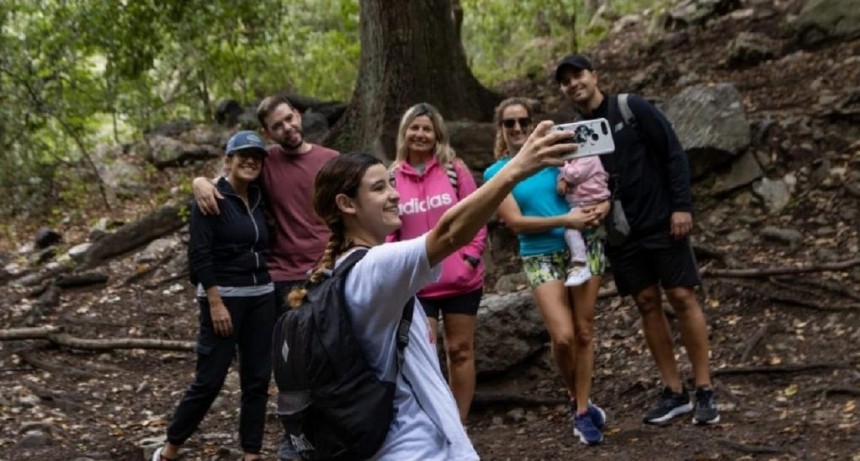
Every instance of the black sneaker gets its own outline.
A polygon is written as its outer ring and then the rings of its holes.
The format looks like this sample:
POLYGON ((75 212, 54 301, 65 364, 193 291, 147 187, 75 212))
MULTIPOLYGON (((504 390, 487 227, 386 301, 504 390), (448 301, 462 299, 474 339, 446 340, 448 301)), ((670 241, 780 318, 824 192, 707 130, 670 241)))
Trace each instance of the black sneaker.
POLYGON ((646 413, 643 419, 644 423, 655 424, 662 424, 677 416, 687 413, 693 410, 687 391, 684 387, 680 393, 673 392, 669 387, 665 387, 660 394, 657 406, 646 413))
POLYGON ((717 405, 715 391, 711 388, 697 388, 695 395, 695 410, 693 420, 693 424, 714 424, 720 421, 719 411, 717 405))

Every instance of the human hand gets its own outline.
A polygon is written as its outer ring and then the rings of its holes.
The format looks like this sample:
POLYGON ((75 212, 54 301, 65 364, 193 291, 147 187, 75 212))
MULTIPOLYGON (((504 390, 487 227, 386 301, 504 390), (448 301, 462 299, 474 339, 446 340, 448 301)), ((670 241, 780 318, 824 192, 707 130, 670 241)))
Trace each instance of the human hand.
POLYGON ((562 166, 565 161, 559 157, 563 154, 575 152, 579 146, 572 142, 574 134, 568 131, 551 129, 555 125, 550 121, 542 121, 533 131, 519 151, 508 164, 516 180, 521 180, 548 166, 562 166))
POLYGON ((219 215, 220 211, 217 201, 224 198, 213 184, 207 178, 201 177, 196 177, 192 183, 192 187, 195 199, 197 204, 204 215, 219 215))
POLYGON ((559 178, 557 182, 557 194, 560 195, 565 195, 567 192, 567 187, 568 189, 567 183, 563 178, 559 178))
POLYGON ((579 230, 583 230, 589 228, 593 228, 601 224, 596 211, 596 207, 592 206, 593 207, 582 208, 580 207, 572 209, 566 216, 566 223, 565 227, 579 230))
POLYGON ((597 216, 597 221, 601 222, 605 219, 611 209, 611 205, 608 199, 604 201, 594 205, 593 207, 597 216))
POLYGON ((232 321, 228 310, 221 300, 210 301, 210 313, 215 333, 219 336, 226 337, 231 335, 233 331, 232 321))
POLYGON ((674 238, 679 239, 683 238, 691 232, 692 228, 692 216, 690 212, 676 211, 672 213, 670 220, 670 233, 674 238))

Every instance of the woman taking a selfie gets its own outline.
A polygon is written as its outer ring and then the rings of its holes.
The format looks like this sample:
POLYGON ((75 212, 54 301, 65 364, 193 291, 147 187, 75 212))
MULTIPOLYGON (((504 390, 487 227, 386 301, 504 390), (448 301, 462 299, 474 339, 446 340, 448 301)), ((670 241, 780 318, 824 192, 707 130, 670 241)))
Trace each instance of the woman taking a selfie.
MULTIPOLYGON (((551 124, 546 123, 539 126, 517 155, 488 182, 447 211, 430 231, 414 239, 385 244, 386 237, 401 226, 398 210, 399 195, 389 182, 389 173, 377 158, 364 154, 348 154, 329 160, 315 180, 314 208, 333 233, 320 266, 310 280, 320 280, 326 270, 330 270, 358 247, 371 248, 344 278, 345 298, 354 331, 370 364, 384 381, 395 382, 394 404, 396 416, 380 449, 371 459, 393 461, 416 459, 427 461, 475 460, 479 459, 461 423, 456 403, 440 371, 435 346, 431 341, 427 322, 413 321, 408 331, 409 341, 405 351, 402 367, 397 366, 395 333, 407 301, 423 288, 439 278, 441 262, 472 240, 515 185, 543 167, 563 165, 558 154, 575 149, 575 145, 564 142, 572 137, 568 133, 550 132, 551 124)), ((594 223, 593 213, 577 212, 570 215, 571 226, 583 228, 594 223)), ((293 291, 291 303, 301 302, 304 293, 293 291)), ((417 313, 422 309, 419 300, 413 306, 417 313)), ((413 319, 423 318, 416 313, 413 319)))

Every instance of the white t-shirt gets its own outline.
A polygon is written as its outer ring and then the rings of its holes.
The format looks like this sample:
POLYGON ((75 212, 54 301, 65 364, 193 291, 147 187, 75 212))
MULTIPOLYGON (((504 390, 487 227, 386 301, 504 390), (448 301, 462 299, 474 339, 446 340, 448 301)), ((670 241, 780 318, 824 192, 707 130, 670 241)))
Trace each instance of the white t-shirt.
POLYGON ((420 289, 438 279, 441 266, 430 268, 426 250, 426 235, 410 240, 385 244, 371 248, 361 261, 356 264, 347 276, 345 285, 346 299, 354 331, 370 363, 382 379, 393 381, 396 373, 395 409, 396 415, 382 448, 372 459, 376 461, 471 461, 479 459, 461 423, 455 400, 441 373, 435 345, 431 342, 427 319, 421 304, 416 300, 401 374, 397 374, 396 351, 396 331, 405 302, 420 289))

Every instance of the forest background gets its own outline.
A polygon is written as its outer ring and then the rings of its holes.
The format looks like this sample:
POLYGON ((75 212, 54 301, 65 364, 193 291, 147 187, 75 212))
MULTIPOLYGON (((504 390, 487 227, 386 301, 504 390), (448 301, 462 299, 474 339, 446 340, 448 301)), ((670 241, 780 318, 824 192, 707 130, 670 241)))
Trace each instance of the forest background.
MULTIPOLYGON (((326 100, 349 101, 358 75, 360 51, 359 0, 192 0, 179 2, 63 0, 0 1, 0 136, 0 192, 17 199, 0 202, 3 248, 32 236, 28 223, 38 221, 47 226, 95 219, 87 214, 109 206, 96 165, 99 145, 128 145, 164 122, 184 118, 196 123, 212 121, 218 101, 234 99, 246 105, 279 91, 326 100)), ((482 84, 492 89, 515 77, 542 71, 547 62, 601 38, 610 24, 606 18, 667 5, 664 0, 621 0, 604 7, 600 17, 593 18, 597 3, 578 0, 539 1, 463 0, 453 2, 453 10, 462 14, 458 30, 469 67, 482 84)), ((132 197, 157 205, 164 197, 132 197)))

